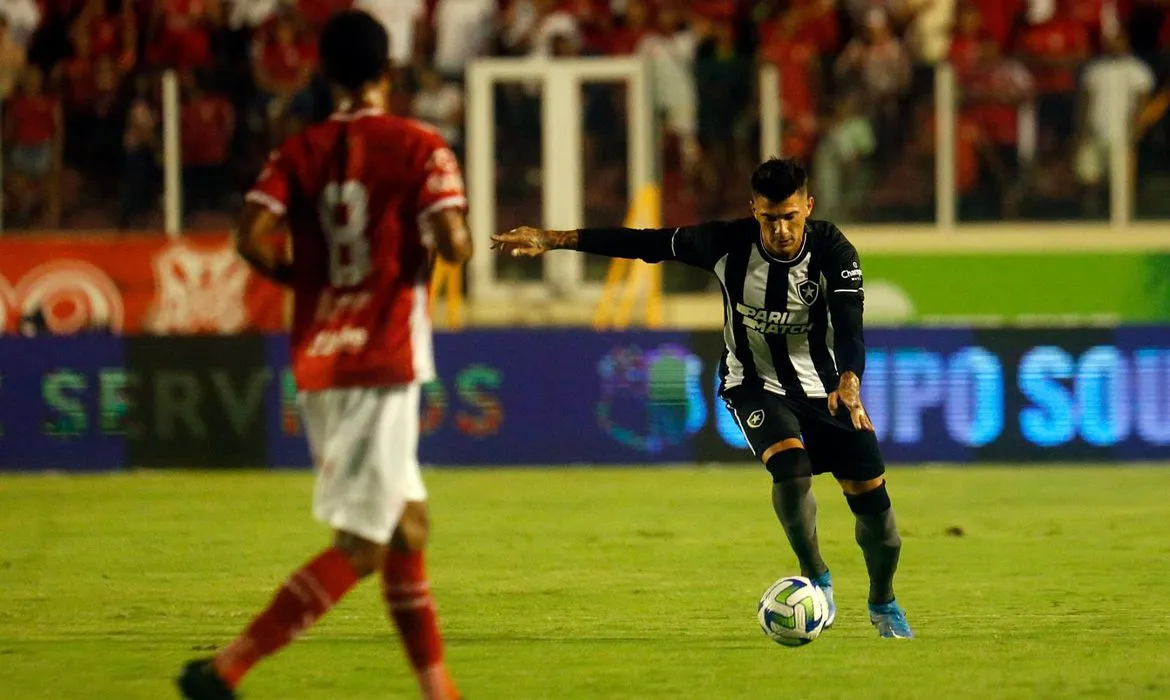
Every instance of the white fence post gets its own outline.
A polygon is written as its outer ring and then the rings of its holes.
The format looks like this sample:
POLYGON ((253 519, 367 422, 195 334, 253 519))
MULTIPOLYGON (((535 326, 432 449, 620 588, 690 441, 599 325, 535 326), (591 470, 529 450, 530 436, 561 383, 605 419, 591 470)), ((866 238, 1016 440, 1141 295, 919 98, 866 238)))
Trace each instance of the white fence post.
MULTIPOLYGON (((554 61, 543 77, 542 94, 542 215, 544 228, 571 231, 584 225, 582 114, 581 78, 565 64, 554 61)), ((568 296, 574 295, 584 278, 584 257, 569 251, 558 251, 547 254, 543 270, 544 281, 557 295, 568 296)))
POLYGON ((176 72, 168 69, 163 75, 163 119, 165 231, 168 237, 175 238, 181 234, 182 222, 182 203, 183 199, 181 171, 180 122, 180 107, 179 84, 176 72))
POLYGON ((765 63, 760 66, 758 78, 761 162, 770 158, 781 156, 783 118, 781 92, 782 88, 781 75, 778 66, 772 63, 765 63))
POLYGON ((936 205, 936 226, 943 231, 953 230, 956 222, 956 205, 957 201, 956 184, 956 126, 957 96, 955 88, 955 79, 953 67, 944 62, 936 66, 934 79, 935 93, 936 140, 935 157, 936 205))

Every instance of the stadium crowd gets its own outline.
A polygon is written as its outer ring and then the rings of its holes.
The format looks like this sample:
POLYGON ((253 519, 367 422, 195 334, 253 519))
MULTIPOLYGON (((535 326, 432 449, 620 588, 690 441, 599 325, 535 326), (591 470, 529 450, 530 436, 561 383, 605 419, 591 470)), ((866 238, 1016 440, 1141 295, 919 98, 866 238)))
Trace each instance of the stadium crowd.
MULTIPOLYGON (((846 220, 926 220, 934 215, 934 67, 945 60, 955 66, 960 104, 956 152, 961 219, 1103 215, 1110 119, 1105 97, 1109 82, 1122 75, 1139 169, 1148 184, 1169 170, 1170 0, 419 0, 0 0, 0 98, 4 99, 5 227, 158 227, 161 150, 161 71, 174 68, 180 76, 183 171, 187 225, 222 227, 271 146, 306 123, 329 114, 330 96, 315 74, 315 34, 332 12, 353 5, 369 10, 389 28, 400 73, 395 110, 435 124, 458 149, 463 137, 463 70, 478 55, 642 55, 653 65, 654 99, 667 135, 666 176, 671 215, 683 219, 739 212, 743 188, 727 185, 724 173, 742 171, 758 152, 756 65, 764 60, 781 66, 785 151, 811 163, 823 213, 846 220)), ((585 115, 590 218, 620 219, 625 206, 622 92, 607 85, 588 88, 585 115)), ((539 187, 539 97, 522 85, 498 86, 497 120, 507 155, 498 159, 501 206, 539 211, 533 190, 539 187)))

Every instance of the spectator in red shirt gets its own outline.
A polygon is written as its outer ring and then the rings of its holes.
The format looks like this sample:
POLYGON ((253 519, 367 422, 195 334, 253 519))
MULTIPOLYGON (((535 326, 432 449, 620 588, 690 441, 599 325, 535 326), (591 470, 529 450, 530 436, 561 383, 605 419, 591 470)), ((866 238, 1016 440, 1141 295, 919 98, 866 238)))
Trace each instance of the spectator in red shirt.
POLYGON ((1040 139, 1045 143, 1053 139, 1067 146, 1073 134, 1077 84, 1076 79, 1077 70, 1090 56, 1090 37, 1086 26, 1072 17, 1070 8, 1065 3, 1057 3, 1052 19, 1025 27, 1018 37, 1016 49, 1022 61, 1034 77, 1037 96, 1038 117, 1041 129, 1049 137, 1040 139))
POLYGON ((640 42, 652 30, 653 18, 653 9, 647 0, 628 0, 623 21, 615 27, 605 42, 605 52, 611 55, 623 56, 635 53, 640 42))
POLYGON ((44 92, 44 77, 39 68, 30 66, 26 69, 18 93, 10 99, 4 111, 4 144, 9 147, 6 189, 10 196, 4 199, 19 223, 28 223, 37 205, 43 204, 48 226, 58 226, 60 217, 59 192, 62 140, 62 116, 59 102, 44 92))
POLYGON ((1008 47, 1010 38, 1013 28, 1023 11, 1026 0, 964 0, 966 4, 971 4, 977 8, 982 21, 983 30, 993 39, 1002 50, 1008 47))
POLYGON ((116 59, 124 70, 131 68, 134 62, 137 37, 137 29, 131 5, 127 2, 123 5, 122 10, 116 13, 107 11, 107 0, 86 0, 83 9, 73 23, 70 34, 75 48, 82 35, 85 35, 92 56, 97 57, 107 56, 116 59))
POLYGON ((832 0, 796 0, 792 5, 790 12, 795 14, 798 21, 799 30, 813 41, 823 55, 829 55, 838 51, 840 47, 841 36, 838 10, 832 0))
POLYGON ((1035 125, 1034 110, 1022 111, 1030 106, 1034 97, 1034 83, 1031 75, 1020 61, 1004 55, 993 37, 985 37, 980 45, 980 53, 977 64, 959 79, 962 95, 961 118, 980 125, 987 149, 994 152, 995 171, 1000 187, 998 193, 1004 216, 1014 216, 1013 208, 1017 198, 1021 160, 1021 124, 1034 135, 1035 125), (1023 119, 1024 114, 1032 114, 1032 119, 1023 119))
POLYGON ((333 15, 343 10, 350 9, 353 4, 353 0, 296 0, 298 7, 308 26, 313 29, 314 33, 318 32, 333 15))
POLYGON ((185 72, 182 81, 186 99, 181 111, 181 145, 186 213, 203 208, 215 208, 231 186, 227 178, 226 168, 235 127, 235 111, 227 97, 205 90, 192 72, 185 72))
POLYGON ((147 51, 147 60, 154 65, 183 69, 202 68, 211 62, 210 31, 220 24, 220 5, 218 0, 158 0, 154 7, 152 22, 152 36, 147 51))
POLYGON ((253 43, 253 75, 271 141, 277 144, 301 124, 311 118, 314 112, 314 97, 310 84, 316 64, 316 55, 313 45, 300 36, 297 15, 286 11, 278 14, 274 21, 258 34, 253 43))
POLYGON ((954 68, 960 81, 969 73, 974 70, 979 62, 982 50, 982 43, 985 36, 989 36, 985 31, 983 20, 979 8, 972 3, 963 3, 958 9, 955 26, 948 54, 949 61, 954 68))
POLYGON ((787 155, 810 161, 818 129, 817 119, 818 107, 814 86, 824 83, 821 68, 823 36, 816 29, 819 25, 818 19, 806 13, 807 5, 793 5, 773 18, 760 24, 760 61, 777 64, 782 76, 781 93, 784 132, 782 138, 782 151, 787 155))

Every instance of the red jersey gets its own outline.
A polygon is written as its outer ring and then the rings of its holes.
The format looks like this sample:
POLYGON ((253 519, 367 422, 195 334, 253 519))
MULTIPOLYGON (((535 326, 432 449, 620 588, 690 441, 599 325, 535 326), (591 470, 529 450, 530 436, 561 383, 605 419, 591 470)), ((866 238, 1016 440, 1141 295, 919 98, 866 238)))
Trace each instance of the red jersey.
POLYGON ((223 164, 228 158, 232 136, 235 124, 235 115, 233 105, 227 99, 213 94, 208 94, 192 100, 181 109, 181 120, 180 141, 184 164, 198 166, 211 166, 223 164))
POLYGON ((14 124, 13 141, 20 145, 37 145, 51 141, 56 133, 55 113, 57 106, 56 100, 44 95, 31 96, 20 94, 11 99, 7 107, 14 124))
POLYGON ((291 335, 293 372, 301 391, 316 391, 340 387, 389 386, 428 381, 435 375, 429 309, 431 242, 423 224, 426 216, 441 209, 467 206, 462 175, 455 156, 436 132, 417 122, 388 115, 379 109, 365 109, 352 114, 338 114, 290 139, 274 154, 247 198, 287 217, 293 245, 294 321, 291 335))
POLYGON ((335 14, 351 7, 353 0, 299 0, 298 4, 302 15, 311 27, 322 27, 335 14))
MULTIPOLYGON (((1090 36, 1085 26, 1073 20, 1055 19, 1048 22, 1027 27, 1018 39, 1018 52, 1025 56, 1042 59, 1055 58, 1088 58, 1090 50, 1090 36)), ((1075 92, 1077 76, 1073 68, 1038 65, 1033 69, 1037 92, 1043 95, 1075 92)))

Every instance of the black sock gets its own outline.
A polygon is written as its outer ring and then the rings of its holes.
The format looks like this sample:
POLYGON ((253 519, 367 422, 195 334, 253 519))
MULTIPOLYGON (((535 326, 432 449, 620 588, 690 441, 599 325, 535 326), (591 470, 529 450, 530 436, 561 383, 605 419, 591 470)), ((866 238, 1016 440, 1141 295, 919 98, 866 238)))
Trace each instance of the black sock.
POLYGON ((820 554, 816 526, 816 504, 811 489, 812 478, 807 475, 773 483, 772 500, 775 512, 783 527, 801 568, 802 575, 813 580, 827 571, 827 567, 820 554))
POLYGON ((901 542, 886 489, 884 484, 877 489, 855 496, 847 496, 847 500, 856 517, 855 537, 862 550, 870 580, 869 603, 874 604, 884 604, 894 600, 893 580, 900 555, 901 542))

